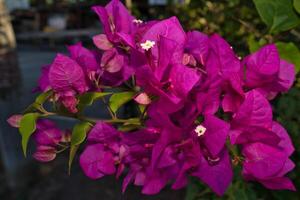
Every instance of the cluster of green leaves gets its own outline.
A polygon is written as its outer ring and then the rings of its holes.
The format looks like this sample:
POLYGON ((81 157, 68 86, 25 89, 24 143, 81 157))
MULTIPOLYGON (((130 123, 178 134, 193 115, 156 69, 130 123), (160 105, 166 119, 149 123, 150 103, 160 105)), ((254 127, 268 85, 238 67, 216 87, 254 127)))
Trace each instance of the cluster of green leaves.
MULTIPOLYGON (((294 64, 298 73, 296 82, 294 87, 290 92, 279 97, 273 102, 275 117, 279 121, 285 126, 293 139, 296 150, 295 155, 299 155, 300 143, 299 137, 300 123, 299 111, 300 93, 300 80, 299 76, 300 66, 300 52, 298 48, 300 41, 300 0, 254 0, 250 1, 236 0, 186 0, 179 4, 170 3, 164 10, 156 9, 150 9, 152 15, 164 18, 176 15, 185 27, 186 30, 196 29, 205 33, 210 34, 216 32, 225 37, 234 48, 239 55, 244 56, 257 50, 262 46, 269 43, 275 43, 282 58, 294 64)), ((241 200, 268 199, 300 199, 297 193, 286 191, 272 191, 268 190, 256 183, 247 183, 243 181, 240 175, 240 169, 236 169, 236 175, 234 181, 222 199, 237 199, 241 200)), ((209 199, 220 199, 210 191, 203 185, 197 181, 191 180, 187 192, 186 200, 209 199)), ((300 188, 300 173, 299 169, 300 161, 299 157, 294 156, 292 159, 298 167, 290 174, 297 188, 300 188)))
MULTIPOLYGON (((69 155, 69 172, 70 172, 72 163, 77 152, 81 144, 85 142, 87 135, 89 131, 94 125, 98 120, 102 120, 107 121, 111 123, 115 123, 119 125, 119 129, 123 130, 132 130, 133 128, 137 128, 141 126, 141 121, 139 118, 119 119, 117 116, 119 109, 127 103, 132 100, 136 93, 135 91, 125 91, 110 93, 112 92, 89 92, 84 94, 77 97, 78 101, 78 113, 74 114, 69 113, 62 105, 57 105, 57 102, 54 101, 55 97, 52 91, 48 91, 37 96, 36 100, 24 111, 19 123, 19 131, 21 135, 22 139, 22 148, 25 156, 26 156, 28 143, 32 135, 36 130, 37 119, 46 118, 50 116, 61 116, 66 117, 73 118, 79 122, 73 127, 71 136, 71 140, 69 144, 66 144, 70 150, 69 155), (87 107, 92 106, 94 102, 101 100, 106 104, 107 108, 111 115, 111 119, 92 119, 84 116, 84 112, 87 107), (49 104, 53 106, 46 106, 51 107, 51 111, 45 110, 45 104, 49 104), (106 103, 106 99, 108 99, 108 103, 106 103)), ((64 148, 65 151, 67 148, 64 148)))

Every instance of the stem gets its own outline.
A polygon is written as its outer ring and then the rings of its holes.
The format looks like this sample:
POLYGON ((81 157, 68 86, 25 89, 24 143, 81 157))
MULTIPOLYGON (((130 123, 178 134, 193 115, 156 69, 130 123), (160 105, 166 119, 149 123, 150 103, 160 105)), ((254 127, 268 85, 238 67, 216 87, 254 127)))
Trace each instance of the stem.
POLYGON ((132 121, 132 120, 136 118, 132 118, 128 119, 114 119, 102 120, 108 123, 124 123, 132 121))
POLYGON ((58 154, 61 153, 69 148, 69 146, 67 146, 63 148, 55 152, 58 154))
POLYGON ((300 32, 299 32, 294 29, 293 29, 289 32, 296 37, 297 37, 298 41, 300 38, 300 32))
POLYGON ((97 123, 95 122, 101 121, 109 123, 124 123, 129 122, 135 119, 136 118, 122 119, 115 118, 113 119, 103 119, 93 118, 82 116, 78 116, 77 118, 75 117, 72 118, 78 119, 82 121, 87 121, 93 123, 97 123))
MULTIPOLYGON (((111 113, 112 117, 112 119, 106 119, 92 118, 84 116, 80 116, 72 114, 66 114, 55 112, 49 112, 42 107, 41 107, 38 109, 41 113, 42 111, 42 117, 53 116, 59 116, 63 117, 76 119, 78 120, 85 121, 93 123, 95 123, 99 121, 103 121, 109 123, 124 123, 132 121, 138 119, 138 118, 120 119, 119 119, 114 115, 109 106, 110 105, 107 105, 111 113)), ((105 103, 105 99, 103 99, 105 103)))
POLYGON ((136 84, 135 77, 136 76, 132 75, 132 85, 134 88, 136 84))
POLYGON ((132 0, 125 0, 126 7, 127 7, 131 14, 132 10, 132 0))
POLYGON ((48 112, 42 105, 36 108, 37 109, 44 114, 43 115, 43 116, 47 116, 54 115, 56 114, 52 112, 48 112))
POLYGON ((202 197, 207 194, 211 192, 212 191, 208 188, 205 189, 198 194, 197 193, 197 197, 202 197))
POLYGON ((92 118, 84 116, 68 115, 63 114, 59 113, 50 112, 46 111, 47 112, 42 115, 43 117, 50 116, 59 116, 67 118, 71 118, 76 119, 82 121, 87 121, 93 123, 95 123, 99 121, 103 121, 109 123, 124 123, 132 121, 132 120, 136 118, 122 119, 115 118, 111 119, 106 119, 92 118))

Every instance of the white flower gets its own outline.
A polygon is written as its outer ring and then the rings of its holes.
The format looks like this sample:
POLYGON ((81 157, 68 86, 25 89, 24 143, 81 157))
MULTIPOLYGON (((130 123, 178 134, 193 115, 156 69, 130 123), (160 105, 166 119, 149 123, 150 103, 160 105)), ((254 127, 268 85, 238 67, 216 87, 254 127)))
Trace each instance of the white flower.
POLYGON ((199 125, 195 128, 195 132, 196 132, 198 137, 202 136, 202 134, 203 136, 206 131, 206 128, 204 126, 200 125, 199 125))
POLYGON ((155 44, 155 41, 146 40, 146 42, 140 44, 142 48, 143 49, 147 51, 152 48, 155 44))
POLYGON ((139 19, 135 19, 134 18, 133 23, 138 24, 142 24, 143 22, 143 21, 139 19))

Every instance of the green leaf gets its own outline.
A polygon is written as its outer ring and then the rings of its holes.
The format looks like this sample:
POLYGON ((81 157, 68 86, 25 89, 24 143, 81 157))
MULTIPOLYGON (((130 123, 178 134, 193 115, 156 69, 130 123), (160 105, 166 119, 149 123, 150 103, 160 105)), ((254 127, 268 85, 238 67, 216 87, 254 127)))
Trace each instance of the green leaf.
POLYGON ((123 125, 119 126, 118 130, 120 131, 127 132, 128 132, 141 128, 141 127, 142 126, 133 124, 129 124, 127 125, 123 125))
POLYGON ((299 17, 295 11, 291 0, 253 0, 253 1, 260 16, 265 24, 267 24, 268 28, 269 28, 271 33, 276 33, 289 30, 290 29, 294 28, 299 25, 300 21, 299 17))
POLYGON ((73 129, 72 134, 71 142, 71 146, 79 145, 85 140, 87 132, 90 130, 91 126, 92 125, 88 122, 82 122, 77 124, 76 124, 73 129))
POLYGON ((28 113, 23 116, 20 122, 20 124, 19 131, 22 137, 22 147, 25 158, 26 157, 27 149, 28 142, 30 137, 34 132, 36 129, 36 121, 40 114, 38 113, 28 113))
POLYGON ((249 47, 249 51, 252 53, 256 51, 260 48, 260 45, 258 41, 256 41, 254 35, 250 35, 247 39, 248 47, 249 47))
POLYGON ((79 97, 79 101, 78 108, 79 110, 83 110, 85 107, 93 104, 93 102, 101 98, 111 94, 111 93, 95 92, 89 92, 79 97))
POLYGON ((115 114, 116 112, 121 106, 130 101, 134 97, 135 93, 133 92, 123 92, 119 93, 116 93, 112 95, 109 101, 109 104, 111 109, 115 114))
POLYGON ((68 168, 68 172, 69 176, 71 174, 71 170, 72 164, 76 154, 79 147, 79 145, 75 146, 71 146, 70 149, 69 157, 68 168))
POLYGON ((51 90, 48 91, 44 93, 42 93, 36 97, 35 103, 42 105, 46 100, 48 100, 49 97, 53 94, 51 90))
POLYGON ((300 70, 300 52, 296 45, 295 44, 291 42, 287 43, 281 42, 277 42, 276 45, 277 47, 281 58, 290 62, 294 64, 295 66, 296 72, 299 72, 300 70))
POLYGON ((293 0, 293 5, 296 11, 300 14, 300 0, 293 0))
POLYGON ((42 93, 36 97, 35 102, 30 105, 25 109, 24 113, 29 113, 39 110, 39 109, 45 102, 45 101, 49 99, 49 97, 54 93, 50 90, 44 93, 42 93))
POLYGON ((68 162, 69 167, 69 171, 70 173, 72 163, 74 159, 76 153, 80 144, 86 139, 86 136, 88 132, 91 128, 92 125, 88 122, 82 122, 80 123, 75 125, 72 132, 71 143, 69 159, 69 164, 68 162))
POLYGON ((144 105, 139 104, 138 107, 141 113, 144 113, 146 109, 146 106, 144 105))

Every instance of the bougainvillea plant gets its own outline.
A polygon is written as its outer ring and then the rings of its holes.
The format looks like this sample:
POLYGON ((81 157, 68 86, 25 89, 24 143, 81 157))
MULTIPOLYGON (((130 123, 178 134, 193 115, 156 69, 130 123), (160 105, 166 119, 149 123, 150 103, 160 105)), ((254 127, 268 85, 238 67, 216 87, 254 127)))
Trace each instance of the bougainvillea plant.
POLYGON ((22 136, 22 147, 26 156, 28 142, 31 137, 36 142, 36 150, 32 157, 42 162, 52 161, 58 153, 69 150, 70 154, 69 168, 80 145, 85 144, 79 159, 80 165, 85 175, 92 179, 98 179, 106 175, 123 176, 123 192, 130 183, 142 187, 143 194, 156 194, 169 183, 173 190, 187 186, 189 177, 196 177, 218 195, 223 195, 233 179, 233 167, 242 166, 242 175, 246 181, 255 181, 272 190, 296 190, 293 184, 286 174, 296 166, 289 158, 294 150, 290 137, 284 128, 277 122, 273 120, 272 108, 269 102, 280 93, 285 92, 292 86, 295 78, 294 66, 280 58, 275 45, 271 44, 264 46, 256 52, 243 58, 237 56, 230 45, 221 37, 215 34, 209 36, 197 31, 185 32, 175 16, 168 19, 144 22, 132 16, 118 0, 112 0, 107 6, 93 6, 93 11, 98 14, 105 33, 92 38, 97 50, 89 50, 80 43, 68 47, 69 55, 58 54, 52 63, 43 67, 38 89, 41 93, 33 104, 28 107, 22 114, 13 116, 7 120, 13 126, 18 128, 22 136), (93 119, 84 115, 84 110, 96 101, 103 101, 106 108, 111 115, 111 119, 93 119), (62 131, 46 117, 61 116, 79 120, 72 131, 62 131), (126 119, 118 117, 118 109, 130 101, 134 102, 134 106, 140 111, 132 118, 126 119))

